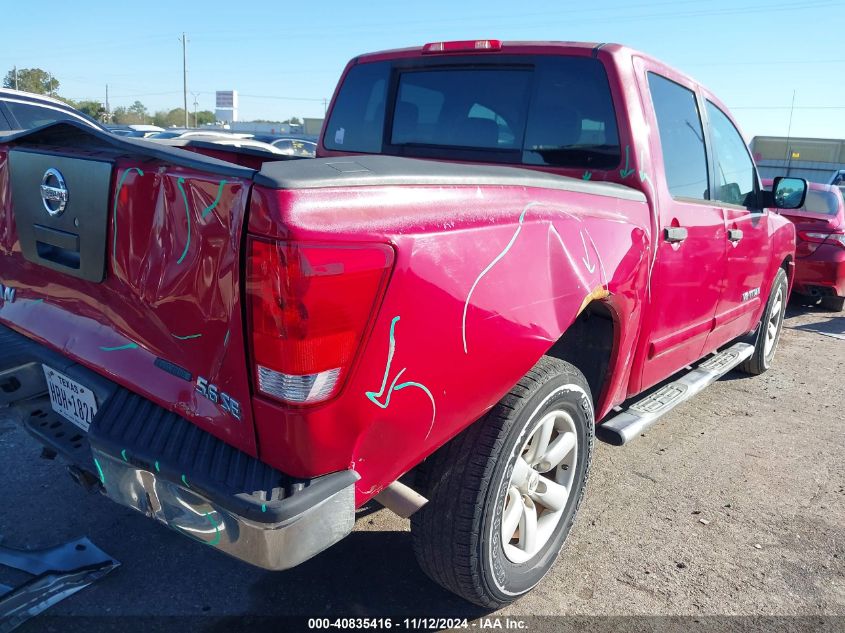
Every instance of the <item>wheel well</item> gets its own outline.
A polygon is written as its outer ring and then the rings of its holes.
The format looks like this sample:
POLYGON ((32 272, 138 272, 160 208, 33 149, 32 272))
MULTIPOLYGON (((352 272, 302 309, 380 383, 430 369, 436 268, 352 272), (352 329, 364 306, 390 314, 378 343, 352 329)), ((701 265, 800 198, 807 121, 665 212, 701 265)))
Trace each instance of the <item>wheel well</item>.
POLYGON ((779 267, 783 269, 787 277, 788 287, 791 288, 794 274, 794 267, 792 264, 793 259, 791 255, 787 255, 779 267))
POLYGON ((599 301, 594 301, 585 308, 573 323, 546 353, 548 355, 570 363, 579 369, 584 375, 591 390, 594 406, 596 408, 602 396, 614 345, 615 336, 613 315, 606 305, 599 301))

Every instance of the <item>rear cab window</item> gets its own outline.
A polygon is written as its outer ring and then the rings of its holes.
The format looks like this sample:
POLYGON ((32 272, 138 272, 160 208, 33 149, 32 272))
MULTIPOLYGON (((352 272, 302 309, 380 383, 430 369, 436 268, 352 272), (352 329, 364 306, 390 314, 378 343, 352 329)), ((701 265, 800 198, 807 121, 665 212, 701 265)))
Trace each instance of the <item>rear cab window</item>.
POLYGON ((382 154, 592 169, 612 169, 620 163, 621 156, 616 115, 605 69, 598 59, 573 56, 503 56, 496 58, 432 58, 358 64, 350 69, 341 87, 327 125, 323 141, 326 149, 345 152, 382 154))

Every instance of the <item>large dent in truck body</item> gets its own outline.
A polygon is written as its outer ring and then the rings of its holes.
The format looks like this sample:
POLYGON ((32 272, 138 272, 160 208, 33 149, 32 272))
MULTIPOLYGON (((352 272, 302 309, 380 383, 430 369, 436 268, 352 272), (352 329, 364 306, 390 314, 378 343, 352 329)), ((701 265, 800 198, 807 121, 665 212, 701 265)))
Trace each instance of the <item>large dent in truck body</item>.
POLYGON ((618 318, 614 363, 622 369, 610 372, 615 382, 611 389, 623 389, 641 311, 649 254, 649 209, 645 201, 590 193, 517 186, 431 186, 344 187, 289 192, 254 188, 250 227, 283 239, 346 242, 389 241, 398 252, 390 283, 363 351, 338 398, 308 410, 282 408, 256 397, 256 423, 263 459, 271 463, 277 459, 296 474, 353 467, 362 477, 357 486, 358 502, 369 498, 492 407, 558 339, 590 300, 602 300, 618 318))

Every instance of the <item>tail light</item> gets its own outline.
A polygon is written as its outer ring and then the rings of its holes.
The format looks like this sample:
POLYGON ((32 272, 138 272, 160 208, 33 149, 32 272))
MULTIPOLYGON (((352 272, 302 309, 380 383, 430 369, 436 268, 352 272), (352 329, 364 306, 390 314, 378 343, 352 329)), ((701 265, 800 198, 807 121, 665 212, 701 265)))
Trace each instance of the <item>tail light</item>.
POLYGON ((287 403, 308 404, 324 401, 337 394, 350 368, 382 297, 393 260, 393 251, 388 245, 376 244, 357 246, 300 243, 289 241, 274 241, 251 237, 248 241, 248 255, 246 293, 253 368, 258 392, 287 403))
POLYGON ((799 231, 798 236, 804 241, 818 244, 823 243, 832 243, 844 248, 845 248, 845 233, 839 232, 833 233, 829 233, 805 231, 799 231))

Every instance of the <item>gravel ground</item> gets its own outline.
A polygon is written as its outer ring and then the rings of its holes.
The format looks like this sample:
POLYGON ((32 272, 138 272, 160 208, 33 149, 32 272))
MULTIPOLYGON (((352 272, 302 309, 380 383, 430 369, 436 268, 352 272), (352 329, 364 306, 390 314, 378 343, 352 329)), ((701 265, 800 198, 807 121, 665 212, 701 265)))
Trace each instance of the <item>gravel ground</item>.
MULTIPOLYGON (((0 531, 5 543, 16 547, 47 546, 85 535, 123 564, 120 570, 50 609, 50 616, 129 616, 139 623, 144 616, 204 616, 198 619, 147 621, 143 630, 229 630, 235 621, 226 616, 467 617, 483 630, 486 617, 499 617, 500 626, 526 616, 642 615, 693 616, 706 623, 709 616, 845 616, 845 399, 840 372, 845 365, 845 341, 810 331, 845 332, 845 317, 810 307, 791 305, 773 369, 756 379, 733 373, 670 413, 638 440, 623 448, 598 443, 589 489, 564 552, 551 573, 529 596, 492 615, 469 605, 433 584, 417 568, 411 550, 408 522, 375 505, 362 511, 355 531, 346 540, 289 572, 271 573, 249 568, 72 484, 61 463, 38 459, 40 448, 11 422, 0 420, 0 531)), ((121 620, 78 618, 31 620, 22 631, 85 629, 125 629, 121 620)), ((824 621, 831 631, 845 625, 844 618, 824 621)), ((794 620, 783 630, 803 630, 794 620)), ((589 628, 590 618, 574 620, 589 628)))

